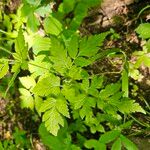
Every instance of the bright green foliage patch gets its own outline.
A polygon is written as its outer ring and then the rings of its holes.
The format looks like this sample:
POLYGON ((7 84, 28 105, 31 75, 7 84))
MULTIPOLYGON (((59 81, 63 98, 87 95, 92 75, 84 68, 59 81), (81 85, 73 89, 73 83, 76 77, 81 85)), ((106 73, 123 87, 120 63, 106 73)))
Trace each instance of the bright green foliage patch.
MULTIPOLYGON (((137 112, 146 114, 146 112, 135 99, 130 98, 129 79, 134 77, 138 79, 136 74, 142 63, 146 66, 150 67, 150 58, 146 51, 148 52, 150 35, 149 30, 150 26, 149 23, 143 23, 135 30, 143 39, 147 40, 145 51, 137 54, 137 62, 133 65, 130 63, 124 51, 118 48, 104 49, 104 41, 113 37, 116 33, 111 30, 98 34, 87 36, 81 36, 80 30, 80 26, 89 9, 100 4, 102 0, 71 0, 65 0, 58 6, 58 10, 51 10, 50 4, 42 0, 34 1, 24 0, 17 13, 12 15, 12 17, 5 15, 5 21, 3 26, 7 28, 8 32, 0 34, 0 38, 5 35, 8 38, 6 43, 2 42, 5 48, 0 48, 7 54, 0 58, 0 79, 8 74, 13 74, 5 94, 17 79, 19 75, 19 89, 22 108, 29 108, 35 113, 37 112, 42 119, 42 124, 39 129, 39 133, 43 141, 50 149, 57 150, 62 149, 73 150, 88 149, 103 150, 107 149, 107 144, 111 143, 113 150, 121 150, 122 146, 129 150, 137 150, 137 147, 128 139, 123 134, 123 130, 131 126, 132 121, 129 121, 131 114, 137 112), (108 58, 112 56, 117 57, 119 53, 122 60, 120 75, 116 82, 111 83, 105 75, 105 73, 96 73, 90 70, 91 66, 97 61, 107 57, 108 58), (98 135, 99 139, 93 139, 94 135, 98 135), (10 47, 11 51, 6 50, 10 47)), ((0 147, 4 147, 1 143, 0 147)))
POLYGON ((146 39, 150 38, 150 29, 149 31, 150 27, 150 23, 142 23, 144 24, 140 24, 138 28, 136 30, 137 33, 140 34, 140 37, 146 39))

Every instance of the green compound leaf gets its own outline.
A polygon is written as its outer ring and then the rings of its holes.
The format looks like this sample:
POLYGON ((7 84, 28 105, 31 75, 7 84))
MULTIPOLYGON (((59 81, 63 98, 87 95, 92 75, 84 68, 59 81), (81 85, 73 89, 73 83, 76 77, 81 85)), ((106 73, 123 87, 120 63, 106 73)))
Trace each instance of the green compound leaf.
POLYGON ((108 34, 110 34, 109 30, 108 32, 105 32, 98 35, 90 36, 88 38, 86 37, 82 38, 80 42, 79 48, 79 52, 78 56, 85 56, 89 57, 93 56, 98 52, 99 48, 99 47, 103 45, 103 42, 108 34))
POLYGON ((45 125, 48 130, 49 131, 54 135, 56 136, 58 132, 59 128, 60 130, 60 125, 63 126, 64 126, 64 121, 62 115, 69 118, 70 117, 68 108, 66 100, 62 97, 57 97, 59 98, 54 99, 56 98, 48 98, 41 106, 39 111, 42 112, 44 112, 43 119, 43 120, 45 123, 45 125))
POLYGON ((112 142, 114 140, 120 135, 120 131, 116 130, 111 130, 113 131, 109 131, 105 133, 101 136, 99 140, 101 143, 106 143, 104 144, 112 142))
POLYGON ((40 80, 38 82, 35 87, 34 87, 32 91, 33 91, 34 94, 41 96, 48 96, 50 94, 55 94, 59 93, 60 89, 60 78, 52 74, 51 75, 40 80))
POLYGON ((129 139, 122 135, 120 135, 121 141, 126 149, 129 150, 138 150, 137 146, 131 141, 129 139))
POLYGON ((8 61, 1 59, 0 60, 0 79, 4 77, 7 73, 9 69, 8 62, 8 61))
POLYGON ((144 24, 140 24, 138 27, 138 29, 137 27, 135 31, 139 34, 141 38, 146 39, 150 38, 150 23, 142 23, 144 24))
POLYGON ((44 28, 47 33, 58 36, 62 31, 63 28, 61 23, 55 18, 51 16, 47 18, 44 20, 44 28))

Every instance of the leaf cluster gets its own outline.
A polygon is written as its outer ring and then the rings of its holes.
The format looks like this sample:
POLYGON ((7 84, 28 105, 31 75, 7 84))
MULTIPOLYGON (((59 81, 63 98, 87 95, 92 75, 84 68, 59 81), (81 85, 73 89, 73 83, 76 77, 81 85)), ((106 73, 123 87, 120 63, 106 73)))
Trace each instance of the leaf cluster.
MULTIPOLYGON (((0 49, 6 53, 0 58, 0 78, 4 78, 9 73, 13 74, 7 88, 6 93, 13 84, 19 73, 25 70, 28 74, 19 77, 20 84, 19 89, 22 108, 29 108, 36 113, 37 112, 42 119, 42 123, 39 129, 39 133, 44 143, 50 148, 55 150, 60 149, 72 149, 77 150, 82 148, 106 149, 108 143, 113 142, 112 146, 112 150, 120 150, 122 145, 128 150, 132 149, 135 150, 138 148, 121 133, 123 129, 131 126, 132 122, 126 122, 125 117, 129 120, 131 113, 139 112, 146 114, 144 109, 134 100, 129 97, 129 85, 130 65, 127 60, 126 55, 121 49, 103 49, 103 44, 108 36, 115 34, 112 30, 95 35, 81 36, 79 29, 83 19, 87 14, 89 8, 99 5, 102 0, 80 0, 76 1, 64 0, 58 7, 57 11, 52 9, 50 4, 41 0, 35 1, 24 0, 21 5, 16 14, 12 14, 8 16, 4 14, 4 26, 8 31, 1 31, 0 38, 5 35, 7 43, 0 41, 2 46, 0 49), (121 54, 123 62, 121 73, 121 78, 115 83, 111 83, 107 82, 107 78, 103 75, 91 73, 87 68, 99 60, 117 53, 121 54), (91 136, 98 134, 99 140, 87 138, 85 132, 91 136), (76 141, 72 141, 72 135, 76 133, 76 141), (11 49, 9 52, 7 48, 11 49)), ((139 26, 136 30, 142 38, 146 40, 150 38, 148 31, 149 24, 146 23, 139 26)), ((146 54, 138 59, 135 66, 139 67, 142 61, 149 67, 149 57, 146 54)), ((146 45, 149 49, 149 39, 146 45)))

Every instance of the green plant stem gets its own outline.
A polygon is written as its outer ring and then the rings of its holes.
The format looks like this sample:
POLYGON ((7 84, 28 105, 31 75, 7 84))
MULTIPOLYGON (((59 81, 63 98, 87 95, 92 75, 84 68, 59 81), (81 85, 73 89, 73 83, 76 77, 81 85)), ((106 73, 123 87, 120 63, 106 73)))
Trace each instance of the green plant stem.
POLYGON ((116 72, 104 72, 96 74, 94 75, 99 75, 112 74, 120 74, 122 72, 120 71, 116 72))
MULTIPOLYGON (((8 37, 12 37, 13 33, 11 33, 4 31, 0 29, 0 32, 4 34, 10 36, 8 37)), ((16 36, 14 37, 13 35, 13 38, 16 38, 16 36)))
POLYGON ((0 32, 4 34, 8 34, 8 33, 0 29, 0 32))
POLYGON ((139 12, 137 17, 135 18, 138 19, 143 12, 147 9, 150 8, 150 5, 148 5, 145 7, 139 12))
POLYGON ((123 121, 123 123, 125 123, 127 118, 127 116, 128 115, 124 114, 123 121))
POLYGON ((30 137, 30 142, 33 149, 34 149, 34 147, 32 139, 32 133, 30 137))
POLYGON ((149 129, 150 126, 149 125, 138 120, 134 117, 131 115, 129 115, 133 120, 139 124, 144 127, 148 127, 149 129))
POLYGON ((4 98, 6 98, 8 92, 13 83, 17 76, 20 71, 20 67, 19 65, 16 71, 13 75, 11 79, 5 92, 4 98))
MULTIPOLYGON (((102 73, 94 74, 95 75, 99 76, 99 75, 101 76, 102 75, 103 76, 103 75, 107 75, 107 74, 120 74, 122 72, 122 70, 117 72, 102 72, 102 73)), ((93 77, 92 76, 88 77, 88 79, 92 79, 93 77)), ((93 75, 93 74, 92 74, 93 75)))
POLYGON ((150 115, 150 112, 146 111, 147 114, 150 115))
POLYGON ((7 53, 11 54, 12 56, 12 53, 8 50, 5 48, 0 46, 0 49, 6 52, 7 53))
POLYGON ((139 97, 143 102, 144 100, 144 102, 149 110, 150 110, 150 106, 143 96, 141 94, 139 97))

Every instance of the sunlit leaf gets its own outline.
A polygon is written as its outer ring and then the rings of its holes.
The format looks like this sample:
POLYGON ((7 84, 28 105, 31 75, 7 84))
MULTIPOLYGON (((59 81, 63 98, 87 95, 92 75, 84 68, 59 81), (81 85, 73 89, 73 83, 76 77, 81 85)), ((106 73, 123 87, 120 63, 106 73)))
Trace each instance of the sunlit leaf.
POLYGON ((21 103, 22 108, 29 108, 33 110, 34 106, 34 100, 31 93, 29 93, 31 92, 26 89, 22 88, 19 89, 21 96, 20 95, 21 103))
POLYGON ((34 37, 33 40, 33 44, 32 45, 34 54, 36 54, 36 56, 39 52, 48 51, 49 51, 51 43, 51 42, 50 38, 44 37, 38 35, 34 37))
POLYGON ((19 79, 21 83, 25 88, 30 89, 30 88, 35 86, 36 84, 36 83, 33 77, 29 76, 24 76, 26 77, 20 77, 19 79))
POLYGON ((7 74, 8 70, 9 70, 8 61, 6 61, 2 59, 0 59, 0 78, 2 78, 7 74))
POLYGON ((150 23, 143 23, 139 25, 138 28, 137 27, 135 31, 139 34, 141 38, 147 39, 150 38, 150 29, 149 31, 150 27, 150 23))
POLYGON ((58 35, 62 32, 62 28, 63 28, 61 23, 55 18, 51 16, 49 17, 44 20, 44 28, 46 32, 57 36, 58 35))
POLYGON ((52 93, 53 94, 58 93, 59 91, 60 82, 60 78, 56 76, 52 75, 49 76, 40 80, 33 89, 34 90, 32 90, 34 94, 41 96, 47 96, 52 93))

